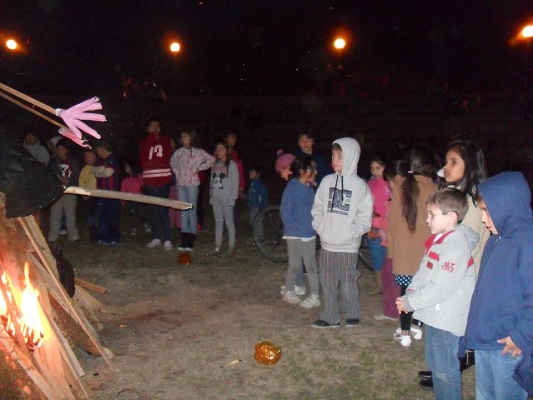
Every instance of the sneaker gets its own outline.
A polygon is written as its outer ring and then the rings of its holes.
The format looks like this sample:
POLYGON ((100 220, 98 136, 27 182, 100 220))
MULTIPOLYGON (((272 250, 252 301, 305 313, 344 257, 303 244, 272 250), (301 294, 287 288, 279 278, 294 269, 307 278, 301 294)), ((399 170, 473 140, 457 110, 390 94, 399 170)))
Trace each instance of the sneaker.
MULTIPOLYGON (((295 284, 295 288, 294 292, 298 295, 303 297, 306 293, 306 287, 304 286, 296 286, 295 284)), ((284 294, 286 287, 285 285, 281 285, 280 290, 280 294, 284 294)))
POLYGON ((252 238, 250 238, 246 240, 246 243, 249 245, 256 246, 255 240, 252 238))
POLYGON ((348 318, 350 319, 346 319, 345 323, 345 327, 349 328, 350 327, 354 327, 360 324, 360 320, 356 318, 348 318))
POLYGON ((310 309, 314 308, 319 307, 321 303, 320 304, 319 296, 316 294, 312 294, 300 303, 300 306, 306 309, 310 309))
POLYGON ((402 335, 401 333, 395 332, 393 335, 393 340, 397 342, 404 348, 409 348, 412 342, 411 336, 409 335, 402 335))
POLYGON ((288 291, 284 291, 286 292, 283 295, 283 300, 289 303, 290 304, 299 304, 301 301, 301 299, 297 296, 295 292, 288 291))
POLYGON ((209 256, 217 256, 221 254, 221 248, 220 246, 216 246, 213 251, 209 252, 208 252, 204 255, 209 256))
POLYGON ((163 244, 162 243, 160 239, 153 239, 152 241, 147 244, 148 249, 149 248, 154 248, 159 247, 163 244))
POLYGON ((146 233, 151 233, 151 231, 152 231, 150 226, 146 223, 142 225, 144 226, 143 227, 146 233))
MULTIPOLYGON (((422 330, 417 328, 411 327, 410 333, 412 338, 416 340, 421 340, 423 335, 423 334, 422 330)), ((394 332, 397 334, 401 334, 401 328, 399 328, 394 332)))
POLYGON ((340 327, 340 323, 332 324, 330 324, 323 320, 317 320, 311 324, 311 327, 318 329, 334 328, 338 328, 340 327))
POLYGON ((192 252, 193 250, 194 249, 190 247, 187 247, 183 248, 183 251, 188 252, 192 252))
POLYGON ((59 235, 63 236, 66 235, 67 235, 68 232, 66 231, 68 230, 62 229, 59 230, 59 235))
POLYGON ((163 245, 164 250, 168 251, 172 251, 173 249, 173 247, 171 241, 165 241, 163 245))
POLYGON ((400 319, 398 318, 394 318, 387 316, 382 313, 380 313, 375 315, 374 314, 373 318, 378 321, 385 321, 383 320, 390 321, 397 321, 400 319))
POLYGON ((180 246, 176 249, 179 251, 185 251, 185 248, 180 246))

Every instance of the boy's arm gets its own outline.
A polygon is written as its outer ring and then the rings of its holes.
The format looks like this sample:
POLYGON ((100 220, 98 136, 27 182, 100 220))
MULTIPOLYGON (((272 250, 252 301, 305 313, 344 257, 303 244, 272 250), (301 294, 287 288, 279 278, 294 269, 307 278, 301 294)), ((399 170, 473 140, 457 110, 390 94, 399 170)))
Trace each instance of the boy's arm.
MULTIPOLYGON (((451 245, 443 244, 439 252, 439 261, 433 261, 433 273, 429 282, 419 285, 416 291, 407 291, 404 303, 407 310, 417 310, 432 307, 447 300, 451 295, 457 291, 460 286, 461 282, 466 276, 468 265, 471 255, 468 249, 451 245)), ((421 265, 421 268, 427 268, 427 265, 421 265)), ((473 268, 473 264, 469 267, 473 268)))
POLYGON ((354 231, 355 237, 360 237, 367 233, 371 228, 372 219, 373 211, 373 201, 371 193, 368 186, 365 182, 362 190, 362 194, 358 206, 356 216, 352 224, 352 228, 354 231))
POLYGON ((528 248, 523 248, 520 253, 520 257, 518 261, 518 282, 522 295, 522 313, 517 320, 516 327, 510 331, 510 336, 515 345, 523 351, 533 345, 533 265, 531 260, 533 259, 533 249, 530 245, 528 248))
POLYGON ((315 231, 320 235, 322 230, 323 223, 325 218, 323 210, 323 201, 324 191, 328 190, 323 180, 319 186, 315 195, 314 201, 311 212, 312 216, 312 226, 315 231))

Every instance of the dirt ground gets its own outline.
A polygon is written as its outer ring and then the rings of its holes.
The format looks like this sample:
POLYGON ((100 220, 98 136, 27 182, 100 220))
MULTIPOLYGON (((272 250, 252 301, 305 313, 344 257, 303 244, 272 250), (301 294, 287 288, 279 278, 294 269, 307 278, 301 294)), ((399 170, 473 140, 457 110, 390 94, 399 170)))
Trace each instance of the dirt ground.
MULTIPOLYGON (((414 342, 410 350, 404 350, 391 339, 397 323, 374 321, 371 316, 380 311, 380 297, 367 295, 372 283, 372 273, 361 265, 360 291, 363 310, 362 323, 359 327, 317 331, 309 326, 318 316, 318 310, 306 310, 282 301, 279 291, 280 284, 284 281, 285 266, 268 260, 246 241, 250 236, 246 211, 242 203, 237 234, 237 255, 233 258, 205 256, 206 252, 214 247, 214 229, 208 206, 205 229, 199 233, 192 266, 177 266, 177 251, 168 252, 161 249, 148 249, 144 246, 151 238, 147 233, 131 239, 125 234, 123 243, 117 249, 88 244, 86 232, 82 232, 82 242, 70 243, 63 237, 60 243, 64 254, 75 267, 77 276, 108 288, 107 294, 95 296, 107 306, 97 314, 105 329, 100 333, 115 356, 113 360, 119 371, 112 371, 102 358, 81 354, 82 362, 86 372, 84 380, 91 398, 100 400, 123 399, 364 399, 431 399, 432 395, 417 388, 417 370, 425 369, 423 340, 414 342), (266 339, 283 348, 281 360, 274 366, 262 366, 253 359, 254 345, 266 339), (234 359, 243 361, 228 366, 234 359)), ((474 399, 473 367, 464 373, 464 399, 474 399)), ((172 233, 176 242, 180 233, 176 230, 172 233)), ((124 224, 123 232, 128 232, 128 225, 124 224)))

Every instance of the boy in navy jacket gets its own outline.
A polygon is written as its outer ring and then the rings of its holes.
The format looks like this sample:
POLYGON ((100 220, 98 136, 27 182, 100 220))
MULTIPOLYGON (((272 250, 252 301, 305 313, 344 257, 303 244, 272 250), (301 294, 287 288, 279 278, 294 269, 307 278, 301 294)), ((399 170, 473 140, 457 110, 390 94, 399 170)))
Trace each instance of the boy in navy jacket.
MULTIPOLYGON (((256 215, 268 205, 268 195, 267 188, 261 178, 261 176, 263 169, 261 165, 253 165, 249 171, 249 176, 250 182, 248 192, 249 220, 252 230, 256 215)), ((263 239, 262 224, 260 226, 259 238, 263 239)))
MULTIPOLYGON (((530 204, 531 192, 522 174, 518 172, 507 172, 495 176, 480 184, 478 188, 478 200, 483 222, 492 234, 487 243, 482 256, 481 267, 471 303, 465 338, 466 346, 475 351, 476 363, 476 399, 528 399, 527 391, 512 378, 517 366, 530 363, 533 340, 533 221, 530 204)), ((518 368, 516 378, 521 379, 521 385, 525 386, 525 380, 531 381, 531 371, 520 374, 523 370, 518 368)))

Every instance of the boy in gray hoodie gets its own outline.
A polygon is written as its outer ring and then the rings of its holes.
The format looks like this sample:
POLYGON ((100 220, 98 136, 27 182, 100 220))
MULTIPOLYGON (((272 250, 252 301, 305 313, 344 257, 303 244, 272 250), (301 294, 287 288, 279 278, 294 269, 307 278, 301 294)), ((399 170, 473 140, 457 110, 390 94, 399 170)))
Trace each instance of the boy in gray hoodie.
POLYGON ((360 275, 357 269, 358 254, 362 236, 370 230, 373 210, 373 202, 370 190, 365 181, 357 176, 357 166, 361 150, 357 140, 346 137, 334 141, 332 148, 332 166, 335 173, 324 177, 316 193, 312 211, 312 226, 321 238, 321 248, 319 263, 320 279, 323 291, 324 307, 319 319, 311 324, 315 328, 336 328, 340 326, 340 316, 338 304, 338 294, 340 290, 345 311, 345 327, 352 327, 359 324, 361 311, 357 281, 360 275))
POLYGON ((461 376, 458 356, 459 339, 465 332, 470 303, 475 284, 475 269, 471 253, 479 240, 479 235, 467 225, 458 225, 468 211, 468 202, 464 193, 456 189, 441 189, 432 195, 427 202, 427 219, 432 235, 426 242, 427 250, 418 270, 407 289, 406 295, 396 300, 399 313, 415 311, 414 317, 426 324, 426 363, 433 372, 433 382, 436 399, 461 400, 461 376))

